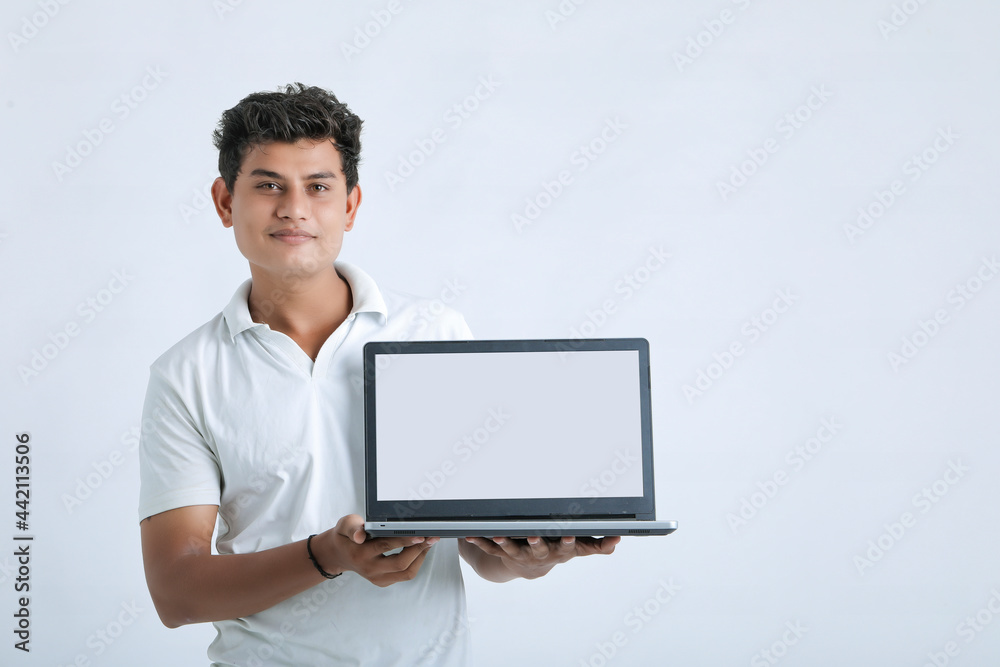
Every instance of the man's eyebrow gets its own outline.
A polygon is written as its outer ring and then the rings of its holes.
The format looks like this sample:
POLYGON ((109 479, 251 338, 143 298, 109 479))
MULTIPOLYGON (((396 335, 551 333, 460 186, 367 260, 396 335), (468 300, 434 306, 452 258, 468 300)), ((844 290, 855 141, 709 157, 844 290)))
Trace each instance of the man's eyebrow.
MULTIPOLYGON (((281 174, 260 168, 258 168, 250 172, 250 176, 260 176, 273 179, 283 180, 284 178, 281 174)), ((311 174, 306 176, 305 180, 336 179, 338 175, 334 172, 330 171, 324 171, 311 174)))
POLYGON ((261 176, 274 179, 283 179, 283 176, 275 172, 259 168, 253 170, 250 174, 250 176, 261 176))

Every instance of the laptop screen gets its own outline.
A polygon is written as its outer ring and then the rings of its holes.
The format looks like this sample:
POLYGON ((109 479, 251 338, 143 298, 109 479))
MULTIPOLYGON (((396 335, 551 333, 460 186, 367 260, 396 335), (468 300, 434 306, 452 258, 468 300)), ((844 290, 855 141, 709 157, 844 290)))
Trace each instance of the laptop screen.
POLYGON ((608 514, 629 513, 651 493, 651 479, 647 353, 643 339, 615 339, 600 341, 542 341, 452 341, 408 343, 370 343, 366 348, 366 428, 368 504, 385 508, 396 519, 404 507, 421 516, 445 516, 454 511, 505 516, 524 512, 543 516, 571 512, 571 500, 588 513, 608 514))

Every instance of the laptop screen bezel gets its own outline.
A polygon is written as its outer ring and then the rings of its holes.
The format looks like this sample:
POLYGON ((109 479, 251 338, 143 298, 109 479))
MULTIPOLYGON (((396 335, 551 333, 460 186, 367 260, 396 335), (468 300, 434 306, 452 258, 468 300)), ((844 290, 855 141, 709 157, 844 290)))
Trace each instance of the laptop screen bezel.
POLYGON ((541 339, 418 341, 373 341, 365 344, 363 351, 365 445, 365 495, 367 520, 372 521, 395 521, 519 519, 557 519, 564 520, 600 518, 650 520, 655 519, 655 506, 653 474, 652 429, 648 341, 643 338, 607 338, 603 339, 541 339), (379 500, 377 496, 376 416, 377 356, 384 354, 494 353, 539 352, 621 351, 637 351, 640 407, 641 458, 643 495, 624 497, 584 497, 562 498, 379 500))

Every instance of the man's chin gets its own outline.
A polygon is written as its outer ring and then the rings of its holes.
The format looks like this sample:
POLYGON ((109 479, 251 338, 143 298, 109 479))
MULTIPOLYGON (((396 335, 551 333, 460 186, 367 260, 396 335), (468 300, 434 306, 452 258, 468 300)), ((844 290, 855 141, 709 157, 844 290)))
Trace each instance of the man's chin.
POLYGON ((333 265, 334 259, 325 259, 321 260, 306 259, 302 261, 264 266, 251 263, 251 276, 256 281, 274 284, 277 288, 286 287, 293 288, 297 285, 322 279, 328 275, 332 277, 337 275, 333 265))

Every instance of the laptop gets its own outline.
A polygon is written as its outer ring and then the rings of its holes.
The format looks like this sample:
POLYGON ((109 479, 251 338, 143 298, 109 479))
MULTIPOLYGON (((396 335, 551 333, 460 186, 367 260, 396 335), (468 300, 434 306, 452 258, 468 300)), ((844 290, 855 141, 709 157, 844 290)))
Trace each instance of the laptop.
POLYGON ((429 342, 375 341, 364 346, 366 530, 371 536, 522 537, 665 535, 677 530, 677 521, 655 521, 648 341, 639 337, 618 339, 433 341, 429 342))

